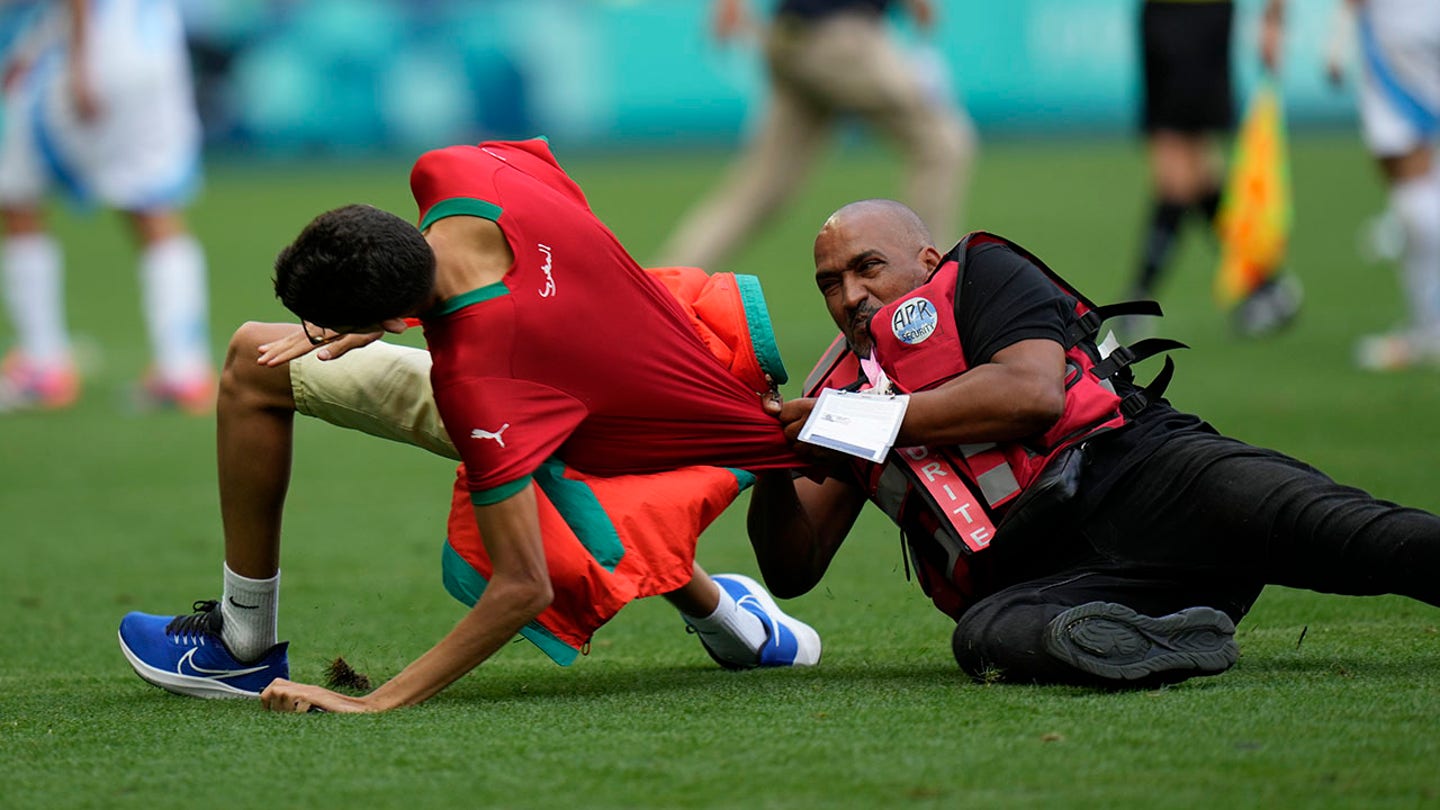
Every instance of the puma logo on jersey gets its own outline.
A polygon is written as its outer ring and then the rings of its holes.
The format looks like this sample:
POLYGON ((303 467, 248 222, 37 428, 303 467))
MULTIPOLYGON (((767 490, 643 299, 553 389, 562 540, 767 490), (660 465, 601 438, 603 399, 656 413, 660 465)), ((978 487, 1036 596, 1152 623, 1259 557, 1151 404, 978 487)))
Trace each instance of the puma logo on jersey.
POLYGON ((505 444, 501 434, 511 426, 505 422, 500 428, 493 432, 477 428, 473 429, 470 437, 473 439, 488 439, 496 441, 501 448, 505 448, 505 444))

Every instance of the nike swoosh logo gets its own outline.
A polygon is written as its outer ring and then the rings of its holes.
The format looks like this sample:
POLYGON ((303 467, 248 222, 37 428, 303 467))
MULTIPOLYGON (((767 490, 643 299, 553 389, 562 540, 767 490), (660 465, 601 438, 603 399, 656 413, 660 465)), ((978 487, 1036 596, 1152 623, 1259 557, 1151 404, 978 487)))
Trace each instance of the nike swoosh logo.
POLYGON ((201 667, 195 664, 192 659, 199 648, 195 647, 187 651, 177 663, 176 672, 180 675, 213 679, 219 679, 244 676, 267 669, 264 665, 249 668, 230 670, 214 670, 201 667), (187 665, 191 672, 186 671, 187 665))
POLYGON ((229 596, 228 600, 231 605, 237 608, 249 610, 254 610, 259 609, 260 605, 247 605, 237 602, 233 596, 229 596))
POLYGON ((769 637, 767 643, 773 643, 778 647, 780 634, 777 621, 765 611, 763 604, 754 596, 747 594, 737 601, 737 606, 748 607, 753 605, 755 609, 751 613, 759 616, 764 623, 768 625, 767 632, 769 637))

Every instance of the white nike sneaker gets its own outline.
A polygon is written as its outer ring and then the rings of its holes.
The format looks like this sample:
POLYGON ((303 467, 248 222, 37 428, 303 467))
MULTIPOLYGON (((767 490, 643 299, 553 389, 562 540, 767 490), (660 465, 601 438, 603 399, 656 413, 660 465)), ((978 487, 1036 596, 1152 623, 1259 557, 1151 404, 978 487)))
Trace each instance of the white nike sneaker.
POLYGON ((748 666, 720 658, 706 645, 706 649, 716 661, 726 668, 739 669, 755 666, 764 667, 811 666, 817 664, 821 656, 822 647, 819 635, 812 627, 784 613, 764 587, 750 577, 738 574, 716 574, 711 578, 734 599, 738 607, 755 615, 767 631, 767 640, 758 653, 758 662, 748 666))

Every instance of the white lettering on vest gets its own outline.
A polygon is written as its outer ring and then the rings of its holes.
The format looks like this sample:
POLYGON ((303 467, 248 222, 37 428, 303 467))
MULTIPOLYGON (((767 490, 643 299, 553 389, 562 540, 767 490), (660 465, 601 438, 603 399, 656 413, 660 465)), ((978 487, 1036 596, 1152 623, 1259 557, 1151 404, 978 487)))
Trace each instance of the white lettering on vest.
POLYGON ((913 345, 923 342, 936 331, 938 323, 937 311, 932 303, 923 297, 916 297, 898 304, 891 319, 892 330, 897 339, 906 344, 913 345))
MULTIPOLYGON (((956 472, 947 465, 943 457, 938 458, 927 447, 899 448, 899 455, 909 469, 914 481, 928 493, 936 506, 947 516, 955 537, 972 551, 979 551, 988 545, 995 532, 994 525, 963 478, 956 479, 956 472)), ((943 538, 937 535, 937 540, 948 549, 952 565, 963 549, 946 544, 943 538)))

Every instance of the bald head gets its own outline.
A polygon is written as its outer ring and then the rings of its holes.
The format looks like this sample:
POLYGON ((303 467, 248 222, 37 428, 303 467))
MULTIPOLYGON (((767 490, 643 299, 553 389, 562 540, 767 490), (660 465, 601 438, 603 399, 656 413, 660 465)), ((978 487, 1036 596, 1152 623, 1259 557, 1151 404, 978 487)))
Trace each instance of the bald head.
POLYGON ((894 200, 870 199, 847 204, 830 216, 816 237, 814 251, 817 284, 826 299, 827 308, 855 351, 863 355, 870 350, 869 320, 879 308, 904 296, 925 282, 942 258, 922 220, 908 207, 894 200))
POLYGON ((892 239, 917 249, 933 245, 933 239, 926 225, 914 211, 903 203, 889 199, 877 198, 857 201, 848 204, 833 212, 821 228, 820 237, 832 228, 849 227, 868 234, 885 233, 892 239))

